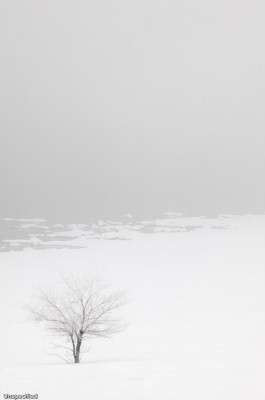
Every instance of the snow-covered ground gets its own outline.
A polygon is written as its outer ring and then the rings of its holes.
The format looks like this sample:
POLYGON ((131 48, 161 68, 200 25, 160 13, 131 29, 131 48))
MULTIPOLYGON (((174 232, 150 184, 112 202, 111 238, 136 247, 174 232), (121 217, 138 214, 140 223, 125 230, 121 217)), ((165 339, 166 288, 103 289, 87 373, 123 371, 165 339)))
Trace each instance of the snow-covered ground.
POLYGON ((95 226, 70 226, 65 229, 59 224, 52 233, 45 221, 16 221, 22 230, 38 228, 34 237, 42 240, 40 235, 63 236, 68 230, 80 248, 51 248, 40 251, 29 243, 30 247, 24 246, 22 251, 6 251, 0 253, 0 312, 1 318, 0 341, 0 394, 38 394, 41 400, 85 399, 107 400, 265 400, 265 216, 223 216, 215 219, 191 218, 168 213, 165 218, 149 222, 99 223, 95 226), (91 339, 90 350, 79 365, 65 364, 55 357, 49 356, 46 352, 56 340, 29 319, 24 310, 24 304, 32 302, 32 296, 39 285, 46 286, 58 284, 62 273, 71 271, 86 272, 98 272, 116 288, 128 290, 129 302, 124 311, 129 324, 127 330, 110 339, 91 339), (107 233, 115 231, 121 240, 97 240, 110 238, 107 233), (101 230, 97 237, 92 235, 100 225, 101 230))

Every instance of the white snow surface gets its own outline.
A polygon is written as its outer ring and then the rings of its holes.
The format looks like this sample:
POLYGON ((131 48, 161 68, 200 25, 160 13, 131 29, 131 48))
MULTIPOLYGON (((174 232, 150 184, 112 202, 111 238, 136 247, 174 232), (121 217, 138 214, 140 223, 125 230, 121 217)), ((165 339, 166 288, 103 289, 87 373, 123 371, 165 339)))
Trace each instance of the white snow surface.
MULTIPOLYGON (((265 216, 224 216, 212 221, 200 219, 205 228, 182 232, 131 235, 129 240, 89 240, 85 248, 37 250, 33 248, 0 253, 0 313, 1 317, 0 342, 0 394, 38 394, 40 400, 70 400, 74 399, 117 400, 265 400, 265 216), (60 359, 47 354, 50 345, 59 341, 29 319, 24 309, 24 304, 30 304, 39 285, 46 287, 59 285, 61 274, 72 272, 85 273, 97 272, 116 289, 127 289, 129 301, 124 313, 129 324, 127 329, 111 339, 93 339, 89 344, 90 350, 79 365, 64 364, 60 359), (226 227, 212 230, 211 226, 226 227)), ((189 224, 198 226, 198 219, 189 218, 189 224)), ((176 216, 175 225, 179 225, 180 218, 176 216)), ((164 225, 161 219, 157 226, 164 225)), ((77 233, 77 227, 70 227, 77 233)))

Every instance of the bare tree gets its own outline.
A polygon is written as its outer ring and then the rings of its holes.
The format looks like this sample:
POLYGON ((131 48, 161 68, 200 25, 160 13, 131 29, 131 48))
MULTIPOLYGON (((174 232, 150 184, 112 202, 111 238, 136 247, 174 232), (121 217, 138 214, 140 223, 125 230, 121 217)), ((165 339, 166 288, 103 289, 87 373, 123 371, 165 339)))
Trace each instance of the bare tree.
POLYGON ((30 313, 36 321, 43 322, 45 326, 55 335, 61 337, 67 341, 67 345, 53 345, 56 352, 52 355, 56 355, 68 362, 79 363, 83 344, 89 337, 110 337, 124 329, 125 325, 118 309, 125 304, 125 299, 124 292, 110 292, 108 286, 104 285, 100 279, 95 278, 71 276, 67 278, 63 277, 63 286, 62 290, 48 290, 40 289, 38 306, 34 307, 28 307, 30 313), (58 354, 58 350, 64 351, 64 355, 58 354))

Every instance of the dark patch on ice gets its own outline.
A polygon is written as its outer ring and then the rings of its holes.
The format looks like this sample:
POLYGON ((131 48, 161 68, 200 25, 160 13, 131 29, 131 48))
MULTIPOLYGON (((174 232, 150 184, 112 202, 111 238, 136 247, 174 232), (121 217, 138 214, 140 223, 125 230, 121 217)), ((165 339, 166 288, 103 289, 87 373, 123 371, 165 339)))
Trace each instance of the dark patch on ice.
MULTIPOLYGON (((177 213, 167 213, 166 218, 165 216, 160 219, 138 221, 122 217, 114 220, 100 220, 87 224, 49 224, 46 220, 8 219, 0 219, 0 251, 19 251, 27 248, 38 249, 64 248, 75 249, 87 247, 90 240, 98 240, 125 241, 132 240, 132 236, 136 234, 161 234, 186 233, 202 229, 206 227, 221 230, 228 229, 226 220, 223 227, 221 221, 220 225, 212 225, 213 221, 207 221, 206 217, 187 218, 186 225, 182 224, 186 217, 177 213)), ((216 218, 216 224, 220 223, 220 218, 216 218)), ((221 216, 221 219, 228 219, 226 216, 221 216)))

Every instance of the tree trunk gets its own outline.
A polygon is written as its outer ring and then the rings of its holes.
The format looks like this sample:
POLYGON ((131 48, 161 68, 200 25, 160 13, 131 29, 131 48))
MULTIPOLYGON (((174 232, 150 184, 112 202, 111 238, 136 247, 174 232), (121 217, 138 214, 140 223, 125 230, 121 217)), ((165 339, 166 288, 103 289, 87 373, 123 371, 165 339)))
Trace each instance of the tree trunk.
POLYGON ((74 360, 75 358, 75 363, 79 363, 80 361, 80 353, 82 341, 82 336, 78 337, 76 346, 75 355, 74 360))

